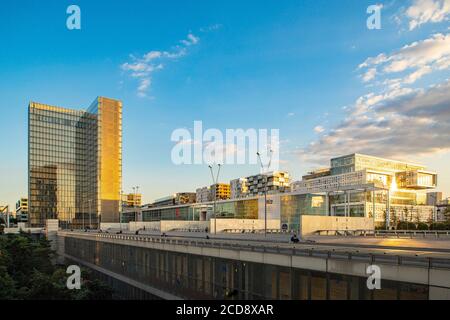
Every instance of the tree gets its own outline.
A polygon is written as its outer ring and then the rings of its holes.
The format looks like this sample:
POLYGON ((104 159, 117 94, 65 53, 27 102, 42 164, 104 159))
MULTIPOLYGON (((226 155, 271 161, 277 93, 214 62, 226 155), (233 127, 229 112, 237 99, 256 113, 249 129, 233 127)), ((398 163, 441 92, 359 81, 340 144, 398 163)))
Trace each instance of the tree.
POLYGON ((450 223, 450 206, 447 206, 444 211, 443 214, 445 218, 447 223, 450 223))
POLYGON ((66 284, 67 279, 66 268, 52 264, 52 260, 54 253, 50 248, 50 243, 45 239, 34 240, 30 235, 23 233, 19 235, 9 235, 0 237, 0 299, 44 300, 64 300, 73 299, 77 300, 96 299, 112 299, 113 295, 112 289, 98 280, 94 279, 88 271, 82 269, 82 276, 83 282, 81 290, 71 290, 67 289, 66 284))
POLYGON ((14 281, 8 273, 7 270, 6 265, 10 264, 9 258, 4 250, 0 247, 0 300, 12 299, 14 297, 15 289, 15 285, 14 281))
POLYGON ((428 221, 428 225, 431 227, 433 225, 434 221, 434 213, 432 209, 431 208, 430 213, 427 223, 428 221))
POLYGON ((396 227, 398 222, 398 220, 397 213, 395 209, 391 207, 390 210, 390 214, 391 226, 392 226, 396 227))

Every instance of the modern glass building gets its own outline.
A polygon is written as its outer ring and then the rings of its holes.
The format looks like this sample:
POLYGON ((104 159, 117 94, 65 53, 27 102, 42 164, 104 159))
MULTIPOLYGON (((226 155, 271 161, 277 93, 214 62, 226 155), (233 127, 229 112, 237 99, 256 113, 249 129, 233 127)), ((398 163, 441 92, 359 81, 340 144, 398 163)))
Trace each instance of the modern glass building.
MULTIPOLYGON (((300 229, 300 221, 302 216, 326 216, 328 212, 327 206, 329 201, 326 195, 321 193, 311 194, 280 193, 268 196, 267 208, 267 218, 270 220, 280 220, 280 226, 285 226, 286 230, 292 230, 296 231, 300 229)), ((142 221, 146 222, 165 221, 208 221, 214 218, 214 202, 209 202, 205 203, 198 203, 175 206, 157 207, 151 207, 142 210, 142 221)), ((250 198, 223 200, 215 203, 217 219, 259 220, 263 220, 265 216, 264 199, 263 195, 250 198)))
POLYGON ((320 216, 328 215, 327 202, 326 196, 319 194, 289 194, 285 195, 280 195, 280 215, 281 225, 286 227, 287 230, 300 230, 301 217, 305 215, 320 216))
POLYGON ((87 110, 74 110, 32 102, 29 105, 28 123, 29 127, 28 160, 29 224, 33 227, 45 226, 45 219, 58 219, 63 228, 97 227, 100 222, 118 222, 122 173, 122 105, 120 101, 98 96, 87 110))
POLYGON ((301 193, 318 192, 326 192, 330 198, 331 215, 357 217, 373 217, 378 224, 387 223, 395 224, 399 221, 429 222, 435 219, 432 206, 426 206, 426 191, 437 187, 437 173, 428 170, 423 165, 381 158, 356 153, 331 159, 329 168, 324 168, 311 172, 300 181, 293 183, 293 191, 301 193))

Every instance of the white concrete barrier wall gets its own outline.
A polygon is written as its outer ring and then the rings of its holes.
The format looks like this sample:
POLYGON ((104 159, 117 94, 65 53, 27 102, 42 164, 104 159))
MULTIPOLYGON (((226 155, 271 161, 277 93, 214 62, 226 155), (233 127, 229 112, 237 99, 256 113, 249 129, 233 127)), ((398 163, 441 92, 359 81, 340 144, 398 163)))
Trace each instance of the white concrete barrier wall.
POLYGON ((351 217, 322 216, 305 216, 307 215, 301 217, 301 221, 302 235, 306 236, 313 235, 316 231, 321 230, 374 230, 374 224, 373 219, 369 218, 351 217))
POLYGON ((162 220, 164 221, 144 222, 129 222, 129 231, 143 230, 145 226, 145 230, 151 231, 168 232, 174 230, 204 230, 209 227, 209 221, 182 221, 162 220))
POLYGON ((159 221, 155 221, 153 222, 129 222, 129 231, 131 231, 133 232, 137 230, 141 230, 145 228, 145 230, 152 231, 161 231, 161 225, 159 221))
POLYGON ((123 224, 117 223, 101 223, 100 225, 100 229, 103 231, 105 231, 109 229, 115 229, 120 230, 121 227, 122 229, 123 230, 128 230, 129 226, 128 223, 121 223, 123 224))
MULTIPOLYGON (((142 230, 154 231, 165 232, 176 230, 204 230, 208 229, 209 232, 214 233, 216 226, 218 233, 223 232, 227 229, 234 230, 264 230, 265 224, 264 219, 217 219, 217 226, 214 219, 208 221, 171 221, 167 220, 150 222, 131 222, 122 224, 122 229, 131 231, 142 230)), ((368 218, 348 217, 320 216, 301 216, 302 235, 306 236, 314 234, 317 230, 373 230, 374 226, 373 219, 368 218)), ((280 229, 281 224, 279 219, 267 219, 267 229, 280 229)), ((120 229, 120 223, 101 223, 101 230, 114 229, 120 229)))
MULTIPOLYGON (((215 224, 215 219, 210 219, 210 227, 211 233, 215 233, 215 227, 217 227, 217 233, 223 232, 225 230, 229 229, 244 230, 242 229, 249 230, 264 230, 265 226, 265 219, 255 219, 257 220, 249 219, 217 219, 217 224, 215 224)), ((280 229, 280 219, 267 219, 267 229, 280 229)))
POLYGON ((206 228, 209 228, 209 222, 207 221, 170 221, 165 220, 161 221, 161 232, 165 232, 177 229, 180 230, 188 229, 197 230, 206 230, 206 228))

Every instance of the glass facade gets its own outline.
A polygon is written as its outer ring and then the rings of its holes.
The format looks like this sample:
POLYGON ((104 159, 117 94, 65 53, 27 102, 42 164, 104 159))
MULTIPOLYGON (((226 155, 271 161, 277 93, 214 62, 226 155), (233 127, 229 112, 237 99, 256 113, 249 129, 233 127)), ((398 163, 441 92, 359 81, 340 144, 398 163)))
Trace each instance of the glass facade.
POLYGON ((32 227, 44 227, 46 219, 58 219, 62 228, 96 227, 100 221, 107 222, 118 222, 121 179, 121 111, 122 105, 120 101, 98 97, 87 111, 66 109, 33 102, 29 104, 29 142, 28 146, 29 160, 29 222, 32 227))
POLYGON ((154 208, 153 209, 142 211, 143 221, 147 222, 156 221, 167 220, 172 221, 179 220, 186 221, 199 220, 198 214, 192 206, 182 206, 178 207, 154 208))
POLYGON ((363 170, 365 169, 375 171, 384 171, 397 172, 415 170, 424 170, 425 167, 418 165, 397 161, 385 159, 369 156, 358 154, 354 154, 350 155, 331 159, 331 174, 335 175, 363 170))
MULTIPOLYGON (((152 208, 142 211, 143 221, 180 220, 185 221, 203 221, 213 217, 213 204, 209 203, 208 205, 199 206, 195 205, 176 206, 170 207, 152 208)), ((258 219, 258 199, 241 199, 243 200, 238 200, 219 202, 216 203, 216 208, 217 218, 224 219, 258 219)))
POLYGON ((258 199, 251 199, 249 200, 237 200, 225 202, 216 203, 216 214, 218 219, 224 219, 228 218, 233 219, 258 219, 258 199))
POLYGON ((303 215, 327 215, 327 209, 326 196, 318 194, 302 194, 298 195, 290 195, 280 196, 281 225, 286 225, 288 230, 300 230, 300 217, 303 215))

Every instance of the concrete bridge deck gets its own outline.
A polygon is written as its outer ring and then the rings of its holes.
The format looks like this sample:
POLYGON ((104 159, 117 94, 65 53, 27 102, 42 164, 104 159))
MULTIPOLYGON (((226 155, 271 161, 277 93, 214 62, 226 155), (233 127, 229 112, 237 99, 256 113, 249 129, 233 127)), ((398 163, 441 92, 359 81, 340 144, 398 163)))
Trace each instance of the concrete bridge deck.
POLYGON ((268 235, 236 234, 226 234, 210 235, 208 240, 206 234, 196 233, 182 233, 176 232, 168 233, 164 236, 154 232, 142 232, 138 234, 125 232, 121 234, 100 232, 85 232, 79 231, 74 233, 81 235, 86 235, 107 238, 111 237, 118 240, 148 241, 202 247, 234 248, 242 250, 263 251, 279 251, 288 254, 301 252, 316 255, 341 256, 345 255, 349 257, 368 256, 382 257, 387 261, 394 261, 402 258, 414 261, 423 266, 425 260, 439 261, 440 265, 450 267, 450 241, 435 239, 403 239, 393 238, 359 237, 312 236, 297 244, 290 243, 290 235, 268 235))
MULTIPOLYGON (((316 250, 335 251, 344 251, 354 253, 358 253, 391 254, 418 257, 433 257, 437 258, 450 259, 450 239, 422 238, 373 237, 351 237, 329 236, 310 236, 306 238, 298 244, 294 244, 290 243, 290 235, 286 234, 269 234, 265 236, 262 234, 220 234, 214 235, 203 233, 181 232, 166 232, 164 239, 197 240, 206 240, 208 235, 210 241, 221 243, 232 243, 254 245, 263 245, 269 247, 281 247, 316 250)), ((138 235, 155 238, 161 238, 161 233, 149 231, 140 231, 138 235)), ((122 235, 137 235, 133 232, 123 232, 122 235)), ((107 233, 98 233, 115 235, 118 230, 107 233)))
MULTIPOLYGON (((143 234, 125 233, 119 234, 113 233, 76 231, 72 232, 58 231, 58 238, 70 238, 90 241, 111 246, 122 246, 131 251, 134 247, 138 250, 156 250, 160 252, 167 252, 177 255, 191 255, 201 257, 209 257, 244 263, 274 266, 296 270, 303 270, 363 278, 367 278, 366 270, 369 265, 378 265, 381 270, 383 279, 397 282, 423 285, 429 287, 429 297, 435 299, 450 299, 450 248, 449 241, 425 239, 408 239, 328 237, 324 236, 308 238, 316 242, 304 242, 297 244, 289 243, 289 235, 253 235, 245 234, 239 235, 233 234, 210 236, 207 240, 206 235, 198 234, 169 233, 165 236, 149 232, 143 234)), ((93 249, 87 258, 97 257, 98 253, 93 249)), ((80 249, 84 246, 81 242, 80 249)))

